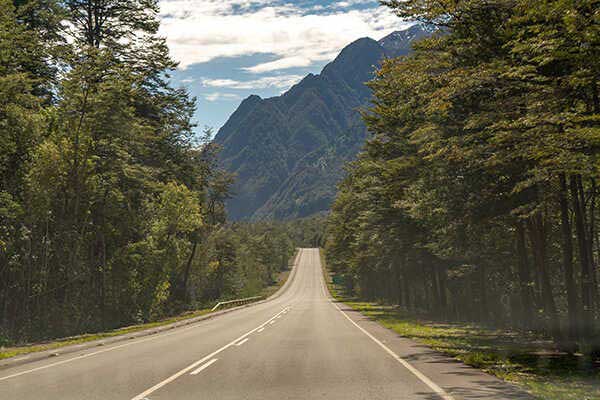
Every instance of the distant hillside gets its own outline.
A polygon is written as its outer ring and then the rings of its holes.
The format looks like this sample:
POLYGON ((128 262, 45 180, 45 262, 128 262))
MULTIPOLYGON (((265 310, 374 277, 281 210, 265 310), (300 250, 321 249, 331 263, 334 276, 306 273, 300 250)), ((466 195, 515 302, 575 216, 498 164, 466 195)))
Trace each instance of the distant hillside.
POLYGON ((335 193, 335 187, 343 174, 343 165, 355 157, 364 142, 367 132, 358 110, 368 104, 371 95, 364 83, 372 79, 374 71, 384 57, 395 57, 408 54, 413 41, 430 33, 420 24, 406 30, 395 32, 378 41, 368 38, 362 38, 345 47, 334 61, 327 65, 319 75, 310 74, 281 96, 265 99, 253 95, 244 100, 215 137, 215 141, 223 146, 221 158, 226 170, 236 173, 235 196, 226 204, 231 219, 285 219, 308 216, 328 209, 335 193))

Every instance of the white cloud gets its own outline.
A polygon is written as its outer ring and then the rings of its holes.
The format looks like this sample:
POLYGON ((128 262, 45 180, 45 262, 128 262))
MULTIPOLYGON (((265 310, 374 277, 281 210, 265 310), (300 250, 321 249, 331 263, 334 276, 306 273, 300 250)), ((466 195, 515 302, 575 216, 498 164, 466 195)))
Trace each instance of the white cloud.
POLYGON ((276 60, 251 67, 246 70, 258 73, 294 67, 305 67, 315 62, 329 59, 351 41, 364 36, 379 38, 401 27, 406 25, 386 7, 355 9, 347 8, 353 4, 368 2, 360 0, 349 0, 332 4, 323 10, 301 8, 292 3, 280 4, 266 0, 162 0, 161 5, 161 34, 166 36, 172 55, 184 69, 192 64, 207 62, 218 57, 232 57, 255 54, 276 54, 276 60))
POLYGON ((214 92, 215 93, 211 93, 203 95, 203 96, 206 100, 210 102, 223 101, 239 100, 241 99, 239 95, 235 94, 226 93, 214 92))
POLYGON ((373 4, 375 2, 371 0, 346 0, 344 1, 339 1, 335 3, 334 2, 334 6, 342 8, 352 7, 352 6, 369 4, 373 4))
POLYGON ((255 73, 259 73, 279 70, 294 67, 306 67, 311 65, 315 61, 319 61, 323 59, 327 60, 330 59, 328 56, 323 55, 322 58, 320 54, 318 56, 310 58, 299 56, 294 56, 281 58, 274 61, 263 63, 250 67, 243 68, 244 70, 255 73))
POLYGON ((262 89, 271 88, 286 89, 300 81, 303 77, 299 75, 282 75, 280 76, 269 76, 254 80, 241 81, 229 79, 202 79, 201 82, 204 87, 217 87, 235 89, 262 89))

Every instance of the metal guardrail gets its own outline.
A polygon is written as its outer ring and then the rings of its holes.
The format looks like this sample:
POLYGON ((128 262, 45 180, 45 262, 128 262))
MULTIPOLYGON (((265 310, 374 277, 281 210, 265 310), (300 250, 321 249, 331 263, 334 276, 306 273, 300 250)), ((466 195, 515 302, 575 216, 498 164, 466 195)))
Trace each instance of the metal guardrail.
MULTIPOLYGON (((211 310, 211 312, 217 310, 219 307, 232 304, 239 305, 247 304, 247 303, 264 298, 264 296, 253 296, 255 297, 251 297, 242 299, 229 300, 231 301, 218 302, 211 310)), ((297 262, 300 255, 300 253, 299 249, 296 250, 298 250, 290 267, 293 267, 297 262)), ((284 285, 288 283, 289 279, 288 277, 288 281, 285 282, 284 285)))
POLYGON ((218 308, 225 305, 235 304, 236 305, 241 305, 249 303, 249 302, 263 298, 263 296, 253 296, 255 297, 251 297, 242 299, 238 299, 222 302, 217 303, 210 311, 214 311, 218 308))

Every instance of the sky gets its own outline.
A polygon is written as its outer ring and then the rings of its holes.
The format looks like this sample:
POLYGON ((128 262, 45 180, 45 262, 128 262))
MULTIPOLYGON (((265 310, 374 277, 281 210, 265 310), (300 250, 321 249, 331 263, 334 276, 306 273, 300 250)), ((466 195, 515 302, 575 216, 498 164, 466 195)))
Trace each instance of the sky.
POLYGON ((199 131, 205 127, 211 127, 216 131, 223 125, 242 100, 253 93, 265 98, 280 95, 309 73, 319 73, 323 66, 332 60, 344 46, 361 37, 381 38, 395 30, 406 28, 409 24, 401 20, 376 0, 349 0, 343 1, 299 0, 160 0, 161 29, 159 33, 166 38, 173 58, 179 62, 179 67, 172 75, 172 83, 176 86, 185 86, 197 100, 196 122, 199 131))

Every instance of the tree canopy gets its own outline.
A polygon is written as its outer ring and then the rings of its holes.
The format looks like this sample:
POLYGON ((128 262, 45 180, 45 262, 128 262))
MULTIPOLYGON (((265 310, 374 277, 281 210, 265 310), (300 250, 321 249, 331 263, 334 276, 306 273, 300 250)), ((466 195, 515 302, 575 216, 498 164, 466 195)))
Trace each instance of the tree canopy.
POLYGON ((109 329, 133 323, 152 321, 187 310, 205 307, 215 301, 259 294, 287 265, 294 248, 291 237, 280 224, 232 225, 227 222, 224 204, 234 177, 220 169, 217 160, 219 147, 210 142, 210 130, 202 138, 193 135, 191 118, 196 104, 184 89, 172 87, 168 75, 177 64, 169 57, 165 39, 157 35, 159 25, 157 0, 109 1, 0 0, 0 345, 109 329))
POLYGON ((600 307, 596 274, 600 245, 597 232, 598 156, 600 135, 598 2, 561 0, 443 1, 383 1, 400 16, 439 26, 438 34, 417 43, 413 55, 387 61, 370 84, 376 100, 363 114, 372 135, 357 161, 348 167, 348 177, 340 186, 328 225, 327 256, 332 269, 345 277, 347 287, 367 297, 396 302, 408 308, 452 318, 540 331, 551 335, 560 349, 596 353, 600 350, 597 334, 600 307))

